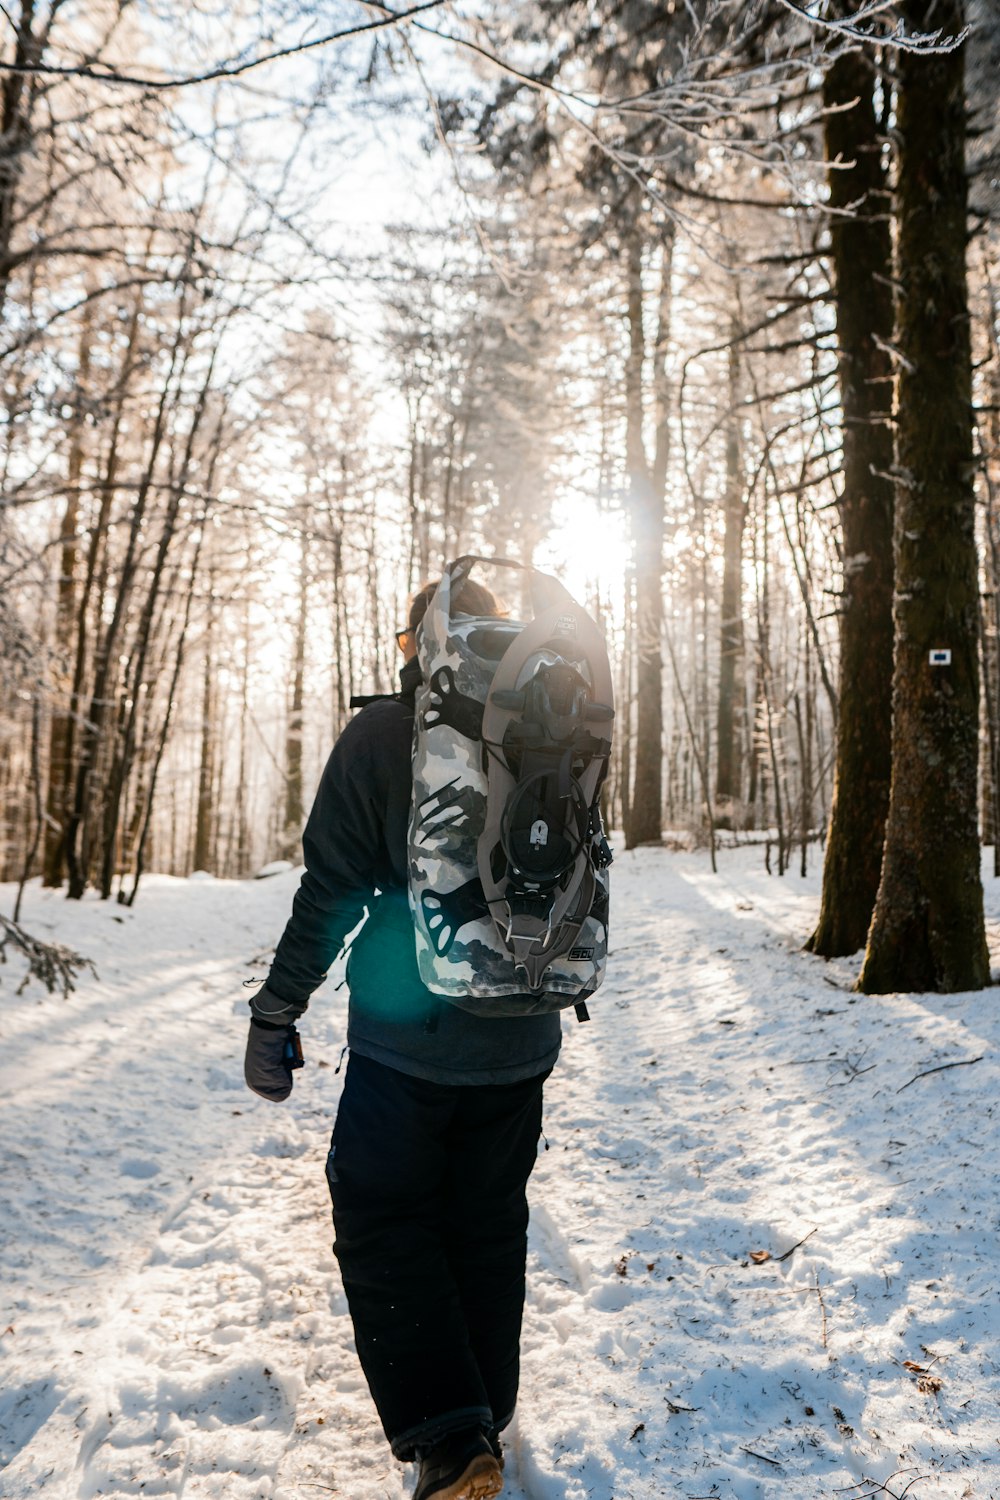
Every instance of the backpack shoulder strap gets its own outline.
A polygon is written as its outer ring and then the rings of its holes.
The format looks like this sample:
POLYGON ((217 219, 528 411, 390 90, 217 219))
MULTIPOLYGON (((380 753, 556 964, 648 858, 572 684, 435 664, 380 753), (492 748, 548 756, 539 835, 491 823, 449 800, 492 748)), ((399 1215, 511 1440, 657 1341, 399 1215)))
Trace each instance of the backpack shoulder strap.
POLYGON ((364 695, 351 695, 348 706, 352 709, 365 707, 373 703, 383 701, 403 701, 403 695, 397 691, 392 693, 380 693, 364 695))

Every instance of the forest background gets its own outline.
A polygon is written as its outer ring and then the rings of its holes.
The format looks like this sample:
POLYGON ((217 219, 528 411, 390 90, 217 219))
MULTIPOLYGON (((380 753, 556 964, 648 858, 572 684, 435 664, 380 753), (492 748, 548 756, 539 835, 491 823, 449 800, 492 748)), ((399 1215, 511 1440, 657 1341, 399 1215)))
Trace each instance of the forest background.
POLYGON ((274 0, 18 3, 3 9, 0 58, 0 686, 1 878, 133 901, 144 870, 246 877, 274 858, 295 858, 309 795, 354 693, 392 690, 407 594, 461 551, 517 556, 561 572, 606 628, 618 687, 618 731, 606 811, 627 844, 754 839, 775 876, 825 858, 822 912, 810 944, 829 957, 866 948, 863 989, 974 989, 989 983, 980 882, 980 844, 999 846, 1000 589, 1000 21, 988 0, 793 0, 381 5, 274 0))

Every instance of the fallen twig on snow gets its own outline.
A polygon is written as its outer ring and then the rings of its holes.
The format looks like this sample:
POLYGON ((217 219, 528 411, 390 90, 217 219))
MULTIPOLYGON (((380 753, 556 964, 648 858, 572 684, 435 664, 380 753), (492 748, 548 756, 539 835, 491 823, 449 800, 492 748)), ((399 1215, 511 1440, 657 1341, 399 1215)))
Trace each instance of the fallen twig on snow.
POLYGON ((741 1445, 741 1451, 774 1467, 781 1468, 784 1467, 780 1462, 746 1447, 741 1445))
MULTIPOLYGON (((914 1475, 905 1485, 901 1491, 894 1491, 888 1488, 889 1481, 882 1483, 868 1476, 863 1476, 862 1480, 843 1489, 834 1490, 834 1494, 848 1494, 852 1491, 861 1491, 863 1487, 869 1487, 864 1495, 858 1494, 855 1500, 875 1500, 876 1495, 883 1495, 892 1500, 904 1500, 908 1492, 914 1484, 929 1477, 925 1475, 914 1475)), ((895 1473, 889 1476, 889 1480, 893 1480, 897 1477, 895 1473)))
POLYGON ((875 1486, 873 1494, 883 1494, 891 1500, 905 1500, 906 1495, 913 1485, 926 1476, 916 1475, 907 1482, 901 1491, 893 1491, 888 1488, 888 1483, 882 1484, 875 1480, 866 1478, 866 1483, 875 1486))
POLYGON ((96 978, 97 972, 92 961, 61 944, 45 942, 30 935, 16 922, 0 913, 0 962, 6 962, 6 949, 8 942, 27 957, 29 967, 16 993, 21 994, 31 979, 36 978, 42 982, 50 994, 60 990, 64 999, 75 990, 74 979, 87 969, 96 978))
POLYGON ((815 1228, 802 1239, 794 1244, 780 1256, 773 1256, 769 1250, 753 1250, 749 1252, 749 1261, 755 1265, 774 1264, 779 1264, 790 1258, 794 1253, 800 1247, 819 1230, 815 1228))
POLYGON ((796 1250, 806 1243, 814 1234, 818 1232, 818 1226, 805 1235, 801 1240, 797 1242, 781 1255, 774 1258, 777 1263, 781 1263, 790 1258, 796 1250))
POLYGON ((822 1322, 821 1340, 823 1349, 828 1348, 828 1328, 827 1313, 817 1271, 815 1274, 814 1286, 821 1310, 822 1322))
POLYGON ((984 1059, 985 1053, 977 1057, 970 1059, 961 1060, 932 1067, 917 1074, 897 1090, 897 1094, 903 1091, 919 1079, 941 1071, 964 1066, 970 1066, 984 1059))

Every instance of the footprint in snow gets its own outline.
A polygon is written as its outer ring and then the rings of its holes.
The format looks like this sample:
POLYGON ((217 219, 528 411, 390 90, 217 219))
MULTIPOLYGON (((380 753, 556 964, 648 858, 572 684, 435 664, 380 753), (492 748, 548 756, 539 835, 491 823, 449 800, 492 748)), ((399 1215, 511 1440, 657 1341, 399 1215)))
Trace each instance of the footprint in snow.
POLYGON ((56 1409, 62 1397, 62 1389, 52 1380, 38 1379, 21 1386, 8 1388, 0 1397, 0 1467, 6 1467, 45 1423, 56 1409))
POLYGON ((213 1066, 208 1069, 206 1076, 206 1086, 211 1091, 229 1091, 242 1090, 244 1086, 242 1075, 236 1068, 227 1069, 213 1066))
POLYGON ((120 1164, 120 1171, 122 1175, 138 1179, 146 1179, 151 1178, 159 1174, 160 1169, 158 1164, 150 1160, 142 1158, 125 1158, 120 1164))

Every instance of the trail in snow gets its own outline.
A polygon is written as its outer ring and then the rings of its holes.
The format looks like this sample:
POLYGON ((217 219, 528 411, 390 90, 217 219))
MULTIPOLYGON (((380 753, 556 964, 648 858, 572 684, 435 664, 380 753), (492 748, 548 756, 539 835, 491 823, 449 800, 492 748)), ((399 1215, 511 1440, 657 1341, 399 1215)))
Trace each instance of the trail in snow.
MULTIPOLYGON (((509 1500, 639 1500, 709 1496, 747 1500, 871 1495, 876 1481, 915 1500, 1000 1500, 1000 1320, 996 1284, 998 1205, 996 995, 854 997, 854 961, 825 964, 799 951, 816 911, 818 879, 768 878, 756 850, 726 851, 717 877, 703 857, 644 850, 617 859, 611 974, 586 1027, 567 1020, 563 1057, 547 1089, 546 1139, 534 1177, 521 1407, 508 1441, 509 1500)), ((346 995, 327 984, 303 1025, 309 1063, 287 1107, 260 1102, 242 1088, 243 979, 262 974, 291 902, 294 875, 254 883, 150 881, 133 911, 30 891, 26 923, 93 956, 100 976, 64 1003, 32 989, 16 998, 17 966, 3 970, 0 1218, 5 1302, 0 1325, 0 1495, 51 1499, 146 1495, 403 1500, 412 1479, 388 1454, 363 1382, 332 1252, 323 1165, 338 1094, 346 995)))

